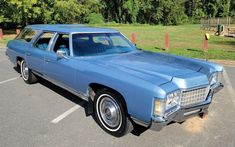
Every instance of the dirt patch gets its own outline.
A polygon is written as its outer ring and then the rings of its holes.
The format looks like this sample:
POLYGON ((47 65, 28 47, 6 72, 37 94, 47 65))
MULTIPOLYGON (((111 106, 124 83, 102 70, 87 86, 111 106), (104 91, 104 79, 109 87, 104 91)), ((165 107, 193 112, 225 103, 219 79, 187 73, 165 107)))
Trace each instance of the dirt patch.
POLYGON ((209 61, 214 62, 223 66, 234 67, 235 67, 235 61, 231 60, 214 60, 214 59, 209 61))
POLYGON ((6 44, 2 43, 0 43, 0 48, 5 48, 6 46, 6 44))
POLYGON ((204 127, 204 122, 208 120, 208 116, 206 116, 202 119, 199 117, 194 117, 187 120, 182 124, 184 129, 189 132, 194 133, 201 133, 203 130, 205 126, 204 127))

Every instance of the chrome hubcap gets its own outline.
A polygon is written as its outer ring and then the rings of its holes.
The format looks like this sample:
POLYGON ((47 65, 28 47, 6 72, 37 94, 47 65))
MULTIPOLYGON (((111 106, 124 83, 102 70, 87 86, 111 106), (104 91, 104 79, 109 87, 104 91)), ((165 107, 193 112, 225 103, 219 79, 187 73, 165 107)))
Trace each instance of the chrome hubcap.
POLYGON ((107 96, 105 96, 100 102, 99 108, 102 120, 109 126, 109 127, 114 128, 118 127, 122 119, 121 116, 121 112, 119 106, 116 102, 116 101, 112 100, 114 99, 107 96))
POLYGON ((25 61, 22 65, 22 75, 25 80, 27 80, 29 75, 29 70, 25 63, 25 61))

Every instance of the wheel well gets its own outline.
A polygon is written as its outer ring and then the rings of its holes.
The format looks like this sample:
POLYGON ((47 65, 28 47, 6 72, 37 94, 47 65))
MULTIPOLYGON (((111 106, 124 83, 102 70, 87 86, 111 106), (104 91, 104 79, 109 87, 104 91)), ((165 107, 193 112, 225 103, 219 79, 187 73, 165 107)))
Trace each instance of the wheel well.
POLYGON ((122 99, 123 102, 125 106, 126 111, 128 114, 126 102, 124 98, 121 93, 114 89, 104 85, 96 83, 91 83, 89 86, 89 94, 93 101, 94 99, 95 93, 99 90, 104 89, 108 90, 108 91, 113 93, 114 94, 115 94, 119 95, 122 99))
POLYGON ((100 84, 95 83, 91 83, 89 86, 95 93, 99 90, 101 89, 105 89, 110 90, 108 91, 115 93, 113 94, 117 94, 123 97, 119 92, 107 86, 100 84))
POLYGON ((24 59, 21 57, 17 56, 16 58, 17 66, 18 70, 20 67, 20 62, 24 59))

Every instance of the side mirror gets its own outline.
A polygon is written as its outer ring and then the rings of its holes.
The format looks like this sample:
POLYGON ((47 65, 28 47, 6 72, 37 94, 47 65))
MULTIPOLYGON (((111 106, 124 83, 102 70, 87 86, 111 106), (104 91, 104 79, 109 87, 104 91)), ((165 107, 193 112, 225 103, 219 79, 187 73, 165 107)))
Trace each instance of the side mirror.
POLYGON ((63 58, 68 59, 67 55, 66 57, 66 52, 62 50, 57 50, 57 52, 56 53, 59 58, 63 58))

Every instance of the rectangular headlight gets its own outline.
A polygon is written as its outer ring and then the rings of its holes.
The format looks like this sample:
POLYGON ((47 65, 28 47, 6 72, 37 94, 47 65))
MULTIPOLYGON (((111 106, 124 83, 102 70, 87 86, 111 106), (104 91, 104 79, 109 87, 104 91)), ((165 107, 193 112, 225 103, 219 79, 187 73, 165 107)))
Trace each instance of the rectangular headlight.
POLYGON ((220 83, 222 80, 222 72, 216 72, 212 74, 210 78, 210 85, 212 85, 216 83, 220 83))
POLYGON ((175 91, 175 92, 168 94, 166 100, 166 110, 167 110, 174 107, 175 106, 180 104, 180 93, 181 95, 180 91, 175 91))
POLYGON ((165 101, 157 99, 155 99, 154 112, 154 114, 160 116, 164 116, 165 108, 165 101))
POLYGON ((217 81, 221 83, 222 83, 223 72, 218 72, 218 74, 217 81))
POLYGON ((210 85, 212 85, 216 83, 218 79, 218 73, 216 72, 217 73, 213 73, 210 78, 210 85))

